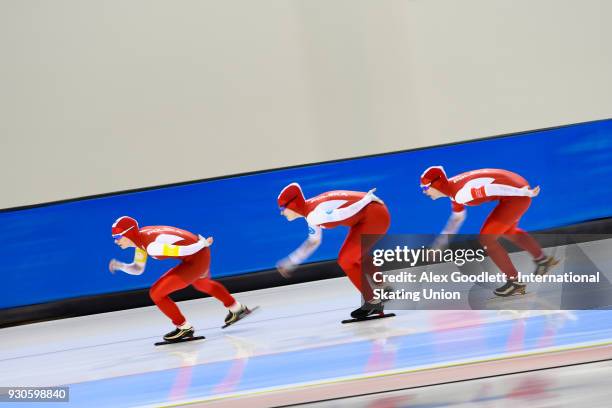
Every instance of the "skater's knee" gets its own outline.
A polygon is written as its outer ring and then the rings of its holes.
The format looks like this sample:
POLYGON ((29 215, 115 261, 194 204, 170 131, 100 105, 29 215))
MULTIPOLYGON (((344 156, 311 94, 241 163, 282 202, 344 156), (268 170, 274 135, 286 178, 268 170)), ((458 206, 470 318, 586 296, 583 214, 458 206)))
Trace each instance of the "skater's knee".
POLYGON ((479 236, 479 240, 482 246, 492 246, 497 244, 497 238, 499 238, 495 235, 487 234, 482 234, 479 236))
POLYGON ((149 293, 150 298, 156 303, 167 295, 167 294, 162 291, 159 287, 154 285, 154 286, 150 288, 149 293))
POLYGON ((158 292, 155 287, 151 287, 149 290, 149 297, 155 302, 158 298, 158 292))
POLYGON ((210 279, 199 279, 192 284, 197 290, 210 294, 211 290, 212 290, 213 286, 210 279))

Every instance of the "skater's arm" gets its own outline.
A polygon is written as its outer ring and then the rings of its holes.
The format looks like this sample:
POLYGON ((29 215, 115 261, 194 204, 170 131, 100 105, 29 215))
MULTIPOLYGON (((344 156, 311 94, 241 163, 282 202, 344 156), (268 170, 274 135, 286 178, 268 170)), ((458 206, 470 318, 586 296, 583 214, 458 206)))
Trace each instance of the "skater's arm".
POLYGON ((317 226, 309 225, 309 235, 307 240, 302 243, 299 247, 285 258, 277 263, 277 268, 284 277, 289 277, 290 272, 295 269, 298 265, 311 256, 314 251, 319 247, 322 239, 322 232, 321 228, 317 226))
POLYGON ((139 248, 136 248, 133 263, 128 264, 112 259, 109 265, 109 269, 113 274, 117 269, 131 275, 139 275, 143 273, 146 265, 147 253, 143 250, 139 248))
POLYGON ((467 213, 465 209, 459 211, 453 211, 450 216, 445 226, 441 232, 441 234, 449 235, 456 234, 460 229, 466 218, 467 213))
POLYGON ((483 198, 500 196, 507 197, 536 197, 539 193, 540 189, 538 186, 532 190, 527 186, 520 188, 502 184, 487 183, 479 186, 466 186, 463 188, 456 194, 455 199, 459 204, 464 204, 473 200, 483 198))
POLYGON ((320 227, 309 225, 309 235, 306 241, 303 242, 300 246, 287 257, 294 265, 300 264, 305 260, 312 255, 312 254, 319 246, 321 242, 322 235, 320 227))
POLYGON ((151 243, 147 246, 147 253, 153 256, 173 256, 178 257, 191 255, 199 251, 203 248, 211 245, 212 241, 213 240, 207 239, 199 235, 199 239, 196 243, 189 245, 176 245, 155 241, 151 243))
POLYGON ((538 195, 539 191, 539 187, 537 187, 533 190, 530 189, 528 185, 521 188, 500 184, 488 184, 478 189, 474 189, 473 193, 474 197, 476 194, 483 195, 488 197, 495 196, 519 196, 534 197, 538 195))
POLYGON ((377 190, 374 188, 364 195, 361 199, 346 207, 326 210, 324 207, 318 207, 307 216, 307 220, 310 225, 319 225, 327 223, 342 221, 351 217, 356 214, 373 201, 378 202, 382 204, 384 202, 373 193, 377 190))
POLYGON ((463 206, 455 206, 454 204, 453 208, 454 210, 451 214, 445 226, 436 239, 431 247, 438 249, 448 246, 448 236, 455 234, 459 231, 466 218, 467 213, 463 206), (457 208, 460 211, 456 211, 457 208))

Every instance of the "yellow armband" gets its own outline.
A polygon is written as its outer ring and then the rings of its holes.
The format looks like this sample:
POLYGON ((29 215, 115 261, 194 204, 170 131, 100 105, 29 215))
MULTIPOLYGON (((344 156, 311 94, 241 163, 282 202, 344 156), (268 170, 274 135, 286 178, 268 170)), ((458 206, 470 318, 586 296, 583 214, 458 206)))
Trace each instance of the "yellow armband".
POLYGON ((145 263, 147 259, 147 252, 139 248, 136 248, 134 256, 134 262, 137 263, 145 263))
POLYGON ((175 245, 164 244, 163 247, 162 252, 163 250, 163 256, 179 256, 179 251, 180 247, 175 245))

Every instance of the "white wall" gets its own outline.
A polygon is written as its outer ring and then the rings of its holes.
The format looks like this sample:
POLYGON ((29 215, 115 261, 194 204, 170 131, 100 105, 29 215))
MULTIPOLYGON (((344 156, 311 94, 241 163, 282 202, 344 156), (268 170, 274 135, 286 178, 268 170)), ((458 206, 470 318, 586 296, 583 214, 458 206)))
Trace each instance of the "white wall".
POLYGON ((3 191, 0 208, 242 172, 417 147, 612 116, 612 24, 612 1, 602 0, 241 0, 215 1, 193 0, 0 0, 0 157, 3 191))

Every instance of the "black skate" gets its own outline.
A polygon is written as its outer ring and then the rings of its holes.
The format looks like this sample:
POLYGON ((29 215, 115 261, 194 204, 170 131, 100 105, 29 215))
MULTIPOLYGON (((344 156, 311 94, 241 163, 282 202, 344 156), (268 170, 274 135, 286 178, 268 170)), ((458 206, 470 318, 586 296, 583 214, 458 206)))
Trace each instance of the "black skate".
POLYGON ((384 314, 384 303, 380 302, 373 304, 374 303, 365 302, 361 307, 351 312, 351 317, 354 319, 343 320, 342 322, 343 324, 361 321, 377 319, 396 316, 394 313, 384 314))
POLYGON ((224 329, 242 319, 250 314, 259 308, 259 306, 257 306, 252 309, 250 309, 244 305, 243 305, 241 309, 236 313, 229 311, 225 319, 225 324, 220 328, 224 329))
POLYGON ((189 341, 204 339, 204 336, 194 336, 194 331, 193 326, 187 329, 183 329, 177 328, 171 332, 168 333, 163 336, 164 341, 155 343, 156 346, 168 344, 179 343, 189 341))
POLYGON ((552 268, 556 266, 560 261, 551 256, 546 256, 543 260, 539 261, 534 261, 536 265, 536 269, 534 270, 533 274, 537 276, 543 276, 549 273, 552 268))
POLYGON ((516 295, 525 295, 526 285, 515 280, 508 279, 506 283, 502 286, 494 290, 494 295, 501 297, 506 297, 516 295))

